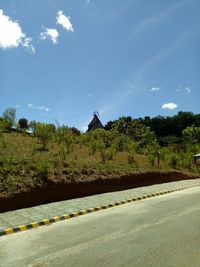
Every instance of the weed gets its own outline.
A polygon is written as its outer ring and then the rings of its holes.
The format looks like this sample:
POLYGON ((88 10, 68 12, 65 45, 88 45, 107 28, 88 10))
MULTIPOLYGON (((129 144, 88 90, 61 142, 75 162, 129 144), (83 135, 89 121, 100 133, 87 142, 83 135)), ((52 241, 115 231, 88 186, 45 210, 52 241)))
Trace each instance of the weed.
POLYGON ((48 178, 49 169, 50 167, 48 162, 46 161, 41 161, 37 163, 36 168, 37 172, 37 176, 41 179, 42 179, 42 181, 46 182, 48 178))
POLYGON ((172 155, 169 162, 170 166, 174 169, 178 168, 177 167, 178 161, 178 157, 174 154, 172 154, 172 155))

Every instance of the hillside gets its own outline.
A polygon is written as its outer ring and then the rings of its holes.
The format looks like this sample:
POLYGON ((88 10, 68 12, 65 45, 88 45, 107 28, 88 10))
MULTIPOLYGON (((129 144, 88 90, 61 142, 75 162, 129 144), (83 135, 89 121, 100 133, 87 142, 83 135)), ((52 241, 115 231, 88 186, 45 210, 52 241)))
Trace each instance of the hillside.
MULTIPOLYGON (((14 193, 27 191, 35 187, 51 183, 62 183, 88 181, 94 180, 101 177, 109 179, 113 177, 117 177, 133 173, 140 173, 156 171, 161 172, 176 170, 183 172, 196 173, 196 169, 192 157, 194 150, 198 147, 189 147, 184 153, 180 151, 180 147, 177 146, 160 148, 160 159, 159 166, 157 155, 149 152, 146 148, 138 154, 136 146, 134 151, 117 151, 112 153, 108 150, 92 151, 91 145, 88 145, 82 136, 76 136, 73 145, 68 152, 64 152, 57 143, 51 140, 45 150, 41 150, 41 145, 37 138, 23 133, 11 132, 2 134, 0 144, 1 148, 0 153, 0 196, 8 196, 14 193)), ((97 130, 96 132, 104 133, 104 130, 97 130)))

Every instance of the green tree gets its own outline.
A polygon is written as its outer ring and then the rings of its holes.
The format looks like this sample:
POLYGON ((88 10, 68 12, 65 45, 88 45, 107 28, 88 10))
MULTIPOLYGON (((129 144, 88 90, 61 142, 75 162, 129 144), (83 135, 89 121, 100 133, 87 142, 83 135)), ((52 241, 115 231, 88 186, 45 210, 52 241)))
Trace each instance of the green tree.
POLYGON ((52 126, 48 124, 41 123, 37 123, 35 134, 42 146, 42 150, 46 150, 47 148, 47 146, 49 142, 52 138, 53 135, 52 126))
POLYGON ((26 118, 22 118, 20 119, 19 119, 18 123, 20 130, 24 132, 27 128, 28 130, 28 120, 26 118))
POLYGON ((36 129, 38 122, 34 121, 30 121, 29 124, 29 130, 30 128, 32 132, 34 136, 36 132, 36 129))
POLYGON ((190 126, 189 126, 184 130, 183 130, 182 134, 184 139, 187 141, 190 141, 188 142, 195 144, 196 142, 196 144, 200 143, 200 127, 190 126))
POLYGON ((71 129, 70 129, 66 126, 61 126, 57 128, 55 135, 55 141, 58 143, 59 147, 61 156, 62 154, 63 159, 65 159, 66 155, 71 151, 73 150, 75 142, 76 137, 73 133, 71 129))
POLYGON ((14 108, 7 108, 3 113, 3 119, 5 122, 7 126, 7 130, 9 130, 10 131, 15 124, 16 114, 16 109, 14 108))

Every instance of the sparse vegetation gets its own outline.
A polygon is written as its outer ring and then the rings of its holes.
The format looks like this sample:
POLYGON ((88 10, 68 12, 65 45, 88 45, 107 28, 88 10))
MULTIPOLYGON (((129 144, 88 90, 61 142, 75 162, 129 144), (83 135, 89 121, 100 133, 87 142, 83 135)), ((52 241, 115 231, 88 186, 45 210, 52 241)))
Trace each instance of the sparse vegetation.
MULTIPOLYGON (((193 160, 193 155, 200 152, 199 135, 199 128, 195 126, 186 127, 183 131, 181 138, 181 142, 177 143, 168 142, 164 145, 159 145, 159 138, 153 133, 149 127, 142 124, 138 121, 134 122, 131 117, 125 118, 121 118, 114 123, 109 123, 109 129, 97 129, 93 131, 82 134, 75 128, 70 128, 66 126, 61 126, 57 128, 52 124, 46 124, 33 121, 29 123, 31 134, 27 135, 23 135, 15 129, 11 130, 15 120, 15 109, 8 109, 4 115, 0 120, 0 194, 11 194, 15 192, 23 191, 41 185, 52 182, 59 183, 70 181, 80 181, 90 179, 90 177, 107 177, 142 171, 145 172, 157 169, 163 171, 175 169, 181 171, 196 173, 196 169, 193 160), (160 162, 158 167, 157 160, 158 151, 160 151, 159 157, 160 162)), ((25 133, 28 126, 28 121, 22 118, 19 122, 20 127, 25 133)))

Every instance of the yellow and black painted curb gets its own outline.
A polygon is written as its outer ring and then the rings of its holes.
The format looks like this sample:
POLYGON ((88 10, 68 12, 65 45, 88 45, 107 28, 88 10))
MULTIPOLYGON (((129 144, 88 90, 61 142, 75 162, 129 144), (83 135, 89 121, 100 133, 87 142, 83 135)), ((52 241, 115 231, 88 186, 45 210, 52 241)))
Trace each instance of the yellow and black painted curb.
POLYGON ((187 189, 200 186, 200 183, 196 185, 190 186, 173 189, 165 191, 157 192, 131 198, 117 202, 112 203, 83 210, 75 212, 69 214, 65 214, 61 216, 57 216, 53 217, 50 219, 45 219, 38 222, 33 222, 29 224, 25 225, 21 225, 17 227, 11 228, 6 228, 2 230, 0 230, 0 236, 1 236, 14 233, 31 229, 36 228, 40 226, 49 225, 58 221, 70 219, 79 216, 91 213, 97 211, 102 210, 113 207, 128 203, 137 201, 153 197, 170 193, 187 189))

